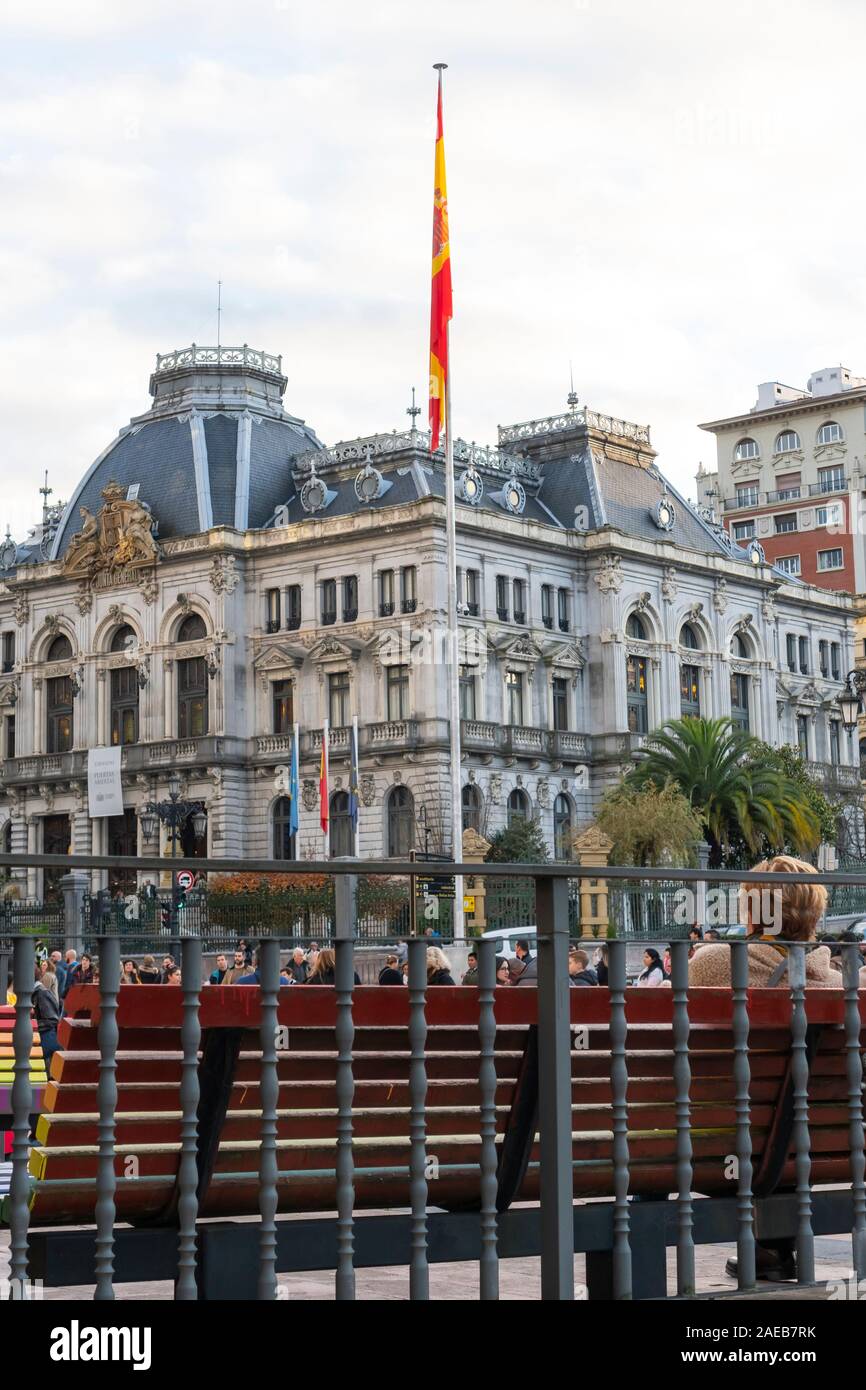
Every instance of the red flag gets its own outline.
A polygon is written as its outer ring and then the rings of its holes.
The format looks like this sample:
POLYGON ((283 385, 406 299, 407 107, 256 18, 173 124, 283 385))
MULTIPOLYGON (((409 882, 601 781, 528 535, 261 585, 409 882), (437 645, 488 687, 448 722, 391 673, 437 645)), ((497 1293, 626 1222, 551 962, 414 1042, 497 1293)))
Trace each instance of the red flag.
POLYGON ((450 428, 446 417, 446 382, 448 370, 448 323, 452 317, 452 291, 442 101, 442 74, 440 69, 437 108, 437 132, 435 150, 430 345, 429 419, 431 430, 431 451, 435 451, 439 445, 441 430, 450 428))
POLYGON ((323 729, 319 787, 320 803, 320 822, 323 833, 327 838, 329 823, 329 804, 328 781, 329 759, 329 722, 325 721, 323 729))

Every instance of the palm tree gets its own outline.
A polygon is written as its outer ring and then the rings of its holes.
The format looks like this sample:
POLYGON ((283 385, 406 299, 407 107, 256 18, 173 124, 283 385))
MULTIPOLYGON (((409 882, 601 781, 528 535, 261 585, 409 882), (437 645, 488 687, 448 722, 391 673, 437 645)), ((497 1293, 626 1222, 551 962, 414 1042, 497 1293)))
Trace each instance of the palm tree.
POLYGON ((805 802, 794 780, 777 767, 769 764, 760 741, 733 725, 730 719, 685 718, 669 721, 651 738, 626 782, 639 787, 651 783, 660 788, 673 782, 703 819, 705 837, 710 847, 710 866, 719 867, 742 846, 753 856, 765 851, 778 852, 787 847, 799 855, 814 853, 821 840, 820 824, 812 808, 805 802))

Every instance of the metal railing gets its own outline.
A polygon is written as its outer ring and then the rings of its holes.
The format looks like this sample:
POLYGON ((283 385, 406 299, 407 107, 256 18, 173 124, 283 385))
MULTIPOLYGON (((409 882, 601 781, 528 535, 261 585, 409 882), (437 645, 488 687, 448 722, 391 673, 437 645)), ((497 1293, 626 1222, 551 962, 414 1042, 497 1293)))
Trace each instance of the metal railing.
MULTIPOLYGON (((427 1012, 442 1024, 449 994, 428 984, 427 940, 409 937, 407 993, 355 991, 356 889, 359 873, 416 875, 418 863, 340 860, 303 864, 269 861, 116 859, 106 856, 0 855, 0 868, 120 869, 324 873, 336 881, 334 995, 304 990, 309 1027, 331 1028, 335 1130, 328 1173, 337 1217, 283 1225, 277 1218, 281 1193, 280 1058, 304 1054, 303 1019, 285 1028, 295 991, 280 991, 280 942, 274 937, 260 941, 258 992, 231 1014, 233 996, 202 987, 201 940, 184 940, 181 988, 161 993, 171 1008, 170 1050, 181 1058, 176 1113, 180 1126, 171 1214, 160 1232, 118 1231, 120 1124, 118 1065, 124 1057, 121 1028, 147 1022, 148 995, 119 986, 120 939, 100 937, 100 982, 75 1002, 80 1027, 93 1009, 98 1039, 95 1150, 93 1156, 94 1229, 67 1246, 66 1280, 83 1260, 98 1301, 114 1298, 115 1261, 122 1247, 125 1278, 166 1277, 146 1271, 158 1246, 160 1270, 169 1258, 178 1301, 203 1296, 216 1263, 251 1241, 258 1253, 252 1298, 276 1299, 279 1271, 332 1267, 338 1301, 355 1298, 357 1240, 366 1265, 408 1264, 410 1299, 426 1300, 432 1260, 477 1259, 481 1299, 498 1298, 500 1252, 540 1253, 542 1299, 574 1298, 574 1251, 594 1252, 586 1270, 615 1299, 665 1295, 665 1246, 676 1248, 676 1293, 695 1296, 695 1245, 736 1238, 739 1289, 755 1289, 757 1232, 795 1246, 797 1283, 811 1287, 815 1279, 815 1233, 849 1233, 855 1278, 866 1277, 866 1193, 862 1097, 864 1037, 857 943, 843 944, 838 992, 808 991, 807 942, 774 938, 785 977, 775 990, 754 988, 748 942, 733 940, 717 948, 728 965, 730 988, 702 991, 689 984, 689 942, 672 941, 670 990, 628 990, 627 941, 609 938, 607 992, 568 989, 569 879, 671 885, 699 894, 710 884, 762 891, 790 884, 790 875, 539 865, 496 864, 497 878, 534 882, 537 920, 537 990, 496 990, 496 940, 480 940, 478 986, 455 991, 454 1020, 478 1038, 469 1065, 476 1097, 464 1136, 472 1152, 459 1169, 477 1183, 474 1200, 434 1213, 433 1134, 427 1086, 442 1047, 427 1012), (258 1030, 258 1053, 247 1034, 244 1056, 257 1055, 257 1166, 258 1222, 199 1222, 202 1155, 198 1147, 206 1037, 227 1016, 231 1027, 258 1030), (357 1069, 382 1042, 355 1051, 359 1029, 404 1028, 407 1168, 396 1168, 407 1214, 358 1215, 358 1188, 368 1180, 362 1111, 355 1108, 357 1069), (576 1151, 571 1079, 584 1056, 598 1061, 588 1074, 603 1079, 605 1119, 590 1121, 594 1142, 601 1126, 608 1149, 593 1169, 599 1182, 586 1202, 576 1151), (811 1063, 823 1035, 835 1049, 843 1121, 832 1164, 824 1147, 812 1152, 810 1128, 821 1120, 810 1096, 811 1063), (503 1133, 497 1099, 498 1029, 519 1017, 529 1025, 521 1075, 503 1133), (706 1084, 715 1074, 733 1098, 718 1152, 719 1173, 708 1177, 706 1084), (510 1208, 524 1178, 519 1175, 504 1200, 513 1146, 534 1152, 527 1172, 539 1197, 510 1208), (752 1090, 757 1078, 764 1092, 776 1057, 782 1140, 752 1090), (654 1119, 641 1120, 630 1086, 660 1076, 654 1119), (537 1106, 523 1093, 524 1123, 516 1117, 518 1092, 529 1074, 537 1087, 537 1106), (673 1201, 629 1203, 629 1191, 645 1192, 653 1172, 654 1194, 673 1201), (655 1071, 631 1070, 642 1049, 652 1052, 655 1071), (759 1030, 755 1063, 751 1038, 759 1030)), ((45 1268, 47 1246, 64 1233, 31 1231, 31 991, 36 967, 32 936, 14 936, 15 993, 12 1186, 4 1208, 10 1231, 10 1280, 26 1296, 34 1250, 45 1268)), ((866 875, 816 874, 810 883, 866 885, 866 875)), ((479 864, 436 864, 439 874, 478 875, 479 864)), ((242 1299, 243 1261, 227 1263, 242 1299)))

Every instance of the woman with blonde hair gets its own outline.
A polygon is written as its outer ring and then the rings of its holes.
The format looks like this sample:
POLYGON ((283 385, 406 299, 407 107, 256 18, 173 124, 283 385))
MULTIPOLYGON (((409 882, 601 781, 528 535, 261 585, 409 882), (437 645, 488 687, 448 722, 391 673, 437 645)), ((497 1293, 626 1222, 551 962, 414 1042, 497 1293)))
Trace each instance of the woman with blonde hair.
MULTIPOLYGON (((749 968, 748 983, 750 988, 788 987, 786 942, 815 942, 817 926, 826 909, 827 892, 824 886, 809 880, 818 872, 811 864, 788 855, 778 855, 755 865, 753 871, 790 875, 790 881, 778 884, 743 884, 740 890, 741 916, 745 914, 749 968)), ((731 951, 739 948, 721 944, 703 944, 689 962, 689 986, 731 987, 731 951)), ((806 985, 811 988, 841 988, 840 973, 831 968, 831 955, 828 946, 816 946, 805 955, 806 985)))
POLYGON ((451 974, 451 963, 439 947, 428 947, 427 952, 427 985, 454 985, 455 982, 451 974))
MULTIPOLYGON (((334 950, 329 948, 324 948, 318 952, 316 961, 305 983, 307 985, 322 985, 335 986, 336 956, 334 950)), ((361 983, 359 974, 355 970, 354 975, 354 981, 356 985, 361 983)))

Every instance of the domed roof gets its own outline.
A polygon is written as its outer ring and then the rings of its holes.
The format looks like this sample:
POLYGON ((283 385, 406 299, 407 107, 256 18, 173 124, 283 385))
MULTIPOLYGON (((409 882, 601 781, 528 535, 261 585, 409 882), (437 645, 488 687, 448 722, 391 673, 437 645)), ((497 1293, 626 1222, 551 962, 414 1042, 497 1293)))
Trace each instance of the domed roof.
POLYGON ((279 357, 245 347, 193 347, 159 356, 150 380, 151 410, 131 421, 93 464, 71 496, 53 541, 52 559, 61 558, 80 525, 80 507, 98 512, 103 490, 111 480, 149 507, 157 522, 159 540, 194 534, 222 525, 242 529, 264 527, 291 490, 292 460, 298 453, 322 446, 312 430, 283 409, 282 398, 287 384, 279 357))

